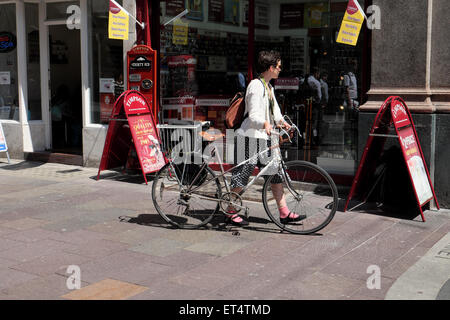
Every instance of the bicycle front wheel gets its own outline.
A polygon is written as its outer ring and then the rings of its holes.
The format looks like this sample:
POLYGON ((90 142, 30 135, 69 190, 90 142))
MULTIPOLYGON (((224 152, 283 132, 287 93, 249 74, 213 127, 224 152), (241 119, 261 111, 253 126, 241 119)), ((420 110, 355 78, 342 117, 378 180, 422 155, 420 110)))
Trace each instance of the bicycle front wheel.
POLYGON ((214 173, 209 167, 205 167, 199 174, 200 166, 190 166, 189 170, 183 169, 183 165, 172 165, 168 163, 157 173, 153 182, 152 191, 152 200, 157 211, 165 221, 179 228, 194 229, 207 224, 218 211, 220 206, 218 200, 221 196, 221 187, 219 179, 217 179, 214 173), (191 183, 193 183, 193 188, 201 186, 197 191, 193 192, 188 190, 191 183), (210 179, 214 179, 214 181, 207 183, 210 179))
POLYGON ((269 217, 278 227, 289 232, 299 234, 309 234, 314 233, 322 229, 331 222, 337 209, 338 203, 338 192, 335 183, 326 171, 320 167, 312 163, 304 161, 292 161, 284 164, 284 172, 279 172, 283 177, 281 184, 284 199, 290 211, 301 216, 302 220, 290 222, 283 221, 280 216, 277 203, 272 192, 272 183, 277 182, 277 175, 272 176, 267 179, 263 188, 263 201, 264 207, 269 217))

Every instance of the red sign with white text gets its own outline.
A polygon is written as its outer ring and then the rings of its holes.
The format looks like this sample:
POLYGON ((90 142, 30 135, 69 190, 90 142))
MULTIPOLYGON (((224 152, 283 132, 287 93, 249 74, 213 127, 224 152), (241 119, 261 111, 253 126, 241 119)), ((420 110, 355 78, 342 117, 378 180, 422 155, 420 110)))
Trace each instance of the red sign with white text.
POLYGON ((135 147, 141 166, 143 173, 145 174, 157 171, 165 164, 165 160, 161 151, 160 144, 155 124, 153 120, 151 112, 144 96, 138 92, 130 91, 124 98, 124 108, 128 119, 128 123, 131 131, 135 147))
POLYGON ((130 154, 134 147, 145 180, 147 183, 146 174, 157 171, 167 162, 161 150, 161 145, 155 122, 147 99, 142 93, 130 90, 124 92, 116 101, 112 111, 102 157, 99 168, 97 179, 99 179, 100 171, 119 167, 123 167, 129 162, 130 154))
POLYGON ((426 171, 424 162, 421 155, 414 131, 405 108, 401 102, 397 100, 391 101, 391 112, 394 125, 396 129, 407 166, 416 194, 419 204, 422 205, 426 203, 433 198, 433 193, 428 179, 428 175, 426 171))

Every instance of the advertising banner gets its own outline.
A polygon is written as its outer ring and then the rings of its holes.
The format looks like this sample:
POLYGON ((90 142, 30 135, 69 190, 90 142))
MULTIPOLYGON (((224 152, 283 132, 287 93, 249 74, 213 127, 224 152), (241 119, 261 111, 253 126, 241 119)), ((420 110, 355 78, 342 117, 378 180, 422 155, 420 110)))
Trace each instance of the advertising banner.
POLYGON ((392 103, 391 111, 394 124, 399 138, 400 144, 415 191, 420 205, 424 204, 433 198, 433 193, 431 189, 427 174, 421 154, 420 154, 414 131, 405 108, 401 102, 395 99, 392 103))
POLYGON ((123 10, 118 6, 111 1, 109 3, 109 24, 108 28, 109 32, 109 38, 112 39, 124 40, 128 40, 129 26, 129 15, 123 10))
POLYGON ((365 15, 363 11, 356 0, 350 0, 347 7, 340 29, 336 42, 354 46, 356 46, 361 28, 364 21, 365 15))
POLYGON ((135 150, 146 184, 147 182, 146 174, 157 171, 164 165, 166 161, 161 149, 161 144, 156 126, 149 103, 144 95, 138 91, 128 90, 123 93, 116 101, 112 112, 98 173, 97 181, 101 171, 122 166, 134 161, 133 157, 130 158, 131 151, 135 150))

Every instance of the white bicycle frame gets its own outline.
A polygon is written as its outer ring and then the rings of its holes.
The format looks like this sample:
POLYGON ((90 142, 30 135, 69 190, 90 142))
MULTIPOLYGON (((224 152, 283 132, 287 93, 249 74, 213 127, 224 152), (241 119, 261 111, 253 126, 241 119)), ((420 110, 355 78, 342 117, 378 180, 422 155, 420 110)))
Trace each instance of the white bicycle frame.
MULTIPOLYGON (((272 150, 275 150, 274 155, 267 165, 265 165, 261 171, 246 185, 240 193, 241 194, 245 193, 255 182, 258 178, 265 174, 270 168, 274 168, 275 164, 278 168, 278 172, 281 172, 286 180, 290 182, 290 178, 282 167, 282 160, 280 148, 279 149, 280 144, 277 144, 266 149, 254 155, 248 159, 240 163, 229 170, 225 171, 223 167, 223 163, 218 150, 216 146, 213 146, 210 159, 216 156, 220 167, 221 174, 207 180, 199 186, 193 187, 197 179, 208 164, 208 161, 203 162, 196 176, 192 180, 189 186, 187 187, 186 192, 192 193, 205 186, 211 182, 222 177, 227 193, 231 193, 230 187, 225 177, 225 175, 236 168, 241 166, 272 150)), ((169 163, 174 174, 180 186, 184 184, 181 183, 184 179, 186 161, 183 170, 181 181, 178 176, 171 160, 169 163)), ((285 129, 280 129, 281 133, 273 130, 271 133, 277 135, 286 134, 290 142, 292 142, 288 133, 285 129)), ((292 194, 297 197, 298 193, 290 187, 289 183, 286 183, 287 187, 292 194)), ((221 199, 213 199, 205 196, 205 199, 221 202, 221 199)), ((293 125, 293 127, 298 133, 300 137, 301 135, 297 127, 293 125)), ((198 153, 196 152, 190 152, 185 155, 187 156, 198 153)), ((285 116, 288 120, 290 120, 289 117, 285 116)), ((200 198, 204 198, 201 195, 200 198)))

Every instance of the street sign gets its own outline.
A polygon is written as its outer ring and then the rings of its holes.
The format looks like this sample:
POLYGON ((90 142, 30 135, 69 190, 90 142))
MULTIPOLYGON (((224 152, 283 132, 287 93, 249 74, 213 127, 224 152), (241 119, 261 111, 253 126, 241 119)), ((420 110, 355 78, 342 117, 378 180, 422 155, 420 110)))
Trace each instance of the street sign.
POLYGON ((403 157, 407 167, 411 183, 413 187, 418 206, 423 220, 425 222, 422 207, 434 199, 437 209, 439 207, 422 151, 412 118, 406 104, 403 99, 397 96, 391 96, 383 103, 376 116, 372 127, 356 174, 344 208, 346 212, 350 200, 356 195, 366 194, 364 201, 365 202, 374 188, 369 181, 376 169, 377 161, 383 152, 385 143, 388 137, 397 138, 403 153, 403 157), (396 135, 389 134, 391 124, 395 127, 396 135))
POLYGON ((113 108, 106 138, 104 149, 99 168, 97 180, 99 180, 100 171, 123 166, 130 162, 130 155, 133 150, 136 152, 145 181, 147 184, 146 174, 158 171, 166 162, 166 160, 160 148, 161 143, 153 116, 146 97, 138 91, 128 90, 123 93, 117 100, 113 108))

